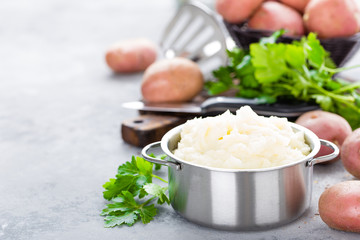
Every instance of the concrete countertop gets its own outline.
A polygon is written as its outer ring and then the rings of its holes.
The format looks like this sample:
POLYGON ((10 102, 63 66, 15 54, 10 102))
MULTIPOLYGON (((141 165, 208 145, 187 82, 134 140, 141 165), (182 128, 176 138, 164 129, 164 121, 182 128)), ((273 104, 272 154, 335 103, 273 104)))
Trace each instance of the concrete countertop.
MULTIPOLYGON (((124 143, 120 135, 120 125, 123 120, 136 116, 138 112, 121 108, 121 103, 140 98, 141 73, 122 75, 115 75, 107 67, 104 61, 104 54, 107 47, 119 40, 142 37, 158 42, 162 31, 176 10, 175 1, 161 0, 106 0, 102 1, 88 0, 14 0, 0 2, 0 192, 0 239, 8 240, 49 239, 184 239, 335 239, 359 239, 359 235, 330 229, 318 216, 317 201, 324 188, 341 181, 353 179, 344 169, 340 161, 328 166, 314 166, 313 197, 310 209, 299 219, 283 227, 264 231, 248 232, 233 232, 213 230, 190 223, 181 217, 169 206, 162 206, 155 220, 146 225, 138 223, 131 227, 124 226, 108 229, 103 227, 103 218, 99 215, 106 203, 102 196, 102 185, 110 178, 114 177, 118 166, 131 159, 131 155, 140 155, 140 149, 124 143)), ((165 168, 163 173, 166 178, 165 168)))

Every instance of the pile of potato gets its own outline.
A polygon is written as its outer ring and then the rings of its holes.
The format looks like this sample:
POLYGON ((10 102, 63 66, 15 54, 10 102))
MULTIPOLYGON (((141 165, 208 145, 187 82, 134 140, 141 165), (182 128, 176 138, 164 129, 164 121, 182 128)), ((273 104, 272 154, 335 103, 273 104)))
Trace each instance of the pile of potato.
POLYGON ((292 36, 301 36, 311 32, 317 33, 318 37, 323 39, 327 38, 346 37, 353 35, 360 31, 360 10, 355 0, 269 0, 216 0, 215 8, 220 15, 229 23, 238 24, 247 21, 248 27, 252 29, 276 31, 282 29, 287 30, 287 35, 292 36))
POLYGON ((115 44, 108 49, 105 55, 105 59, 108 66, 116 73, 131 73, 144 71, 141 89, 143 100, 149 102, 184 102, 193 99, 203 89, 204 79, 200 67, 194 62, 188 59, 180 57, 169 59, 157 60, 158 46, 147 39, 132 39, 121 41, 115 44))
MULTIPOLYGON (((335 143, 340 148, 340 158, 345 169, 358 180, 347 181, 338 183, 325 190, 320 196, 318 204, 320 217, 326 224, 332 228, 339 230, 355 232, 360 232, 360 128, 353 131, 347 121, 342 117, 336 114, 319 110, 304 113, 296 121, 296 123, 305 127, 314 132, 318 137, 335 143)), ((329 153, 325 147, 322 147, 318 155, 321 156, 329 153)))

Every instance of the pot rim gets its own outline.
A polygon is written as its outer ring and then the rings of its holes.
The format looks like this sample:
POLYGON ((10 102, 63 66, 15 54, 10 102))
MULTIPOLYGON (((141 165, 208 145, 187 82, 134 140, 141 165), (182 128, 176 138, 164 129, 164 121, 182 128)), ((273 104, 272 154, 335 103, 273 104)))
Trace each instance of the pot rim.
POLYGON ((265 172, 277 170, 286 168, 294 166, 305 162, 306 163, 310 162, 319 151, 321 146, 320 139, 310 130, 306 128, 295 123, 289 122, 290 126, 295 130, 304 132, 305 139, 308 139, 307 142, 311 149, 311 151, 306 157, 290 163, 273 167, 264 168, 244 169, 222 168, 206 166, 183 160, 174 155, 170 150, 168 146, 171 139, 176 135, 181 133, 181 130, 184 124, 182 124, 170 130, 162 137, 161 142, 161 148, 163 152, 173 160, 181 164, 188 165, 212 171, 225 172, 265 172))

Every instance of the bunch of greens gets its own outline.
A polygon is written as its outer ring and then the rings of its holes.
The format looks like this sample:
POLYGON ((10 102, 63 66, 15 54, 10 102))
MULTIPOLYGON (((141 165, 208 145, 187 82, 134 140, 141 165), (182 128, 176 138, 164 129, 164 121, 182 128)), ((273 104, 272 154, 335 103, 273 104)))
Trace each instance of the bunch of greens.
POLYGON ((230 60, 228 66, 223 66, 214 71, 213 74, 218 81, 207 82, 205 86, 207 88, 210 95, 215 95, 231 89, 235 90, 236 96, 247 98, 256 98, 262 103, 272 103, 283 100, 298 100, 318 104, 323 110, 336 113, 344 117, 354 129, 360 127, 360 94, 359 96, 360 83, 350 83, 334 77, 335 74, 346 69, 344 68, 337 68, 330 58, 329 54, 322 46, 316 35, 312 33, 298 41, 294 41, 290 44, 276 42, 278 38, 285 32, 283 31, 277 31, 271 36, 266 38, 262 38, 258 43, 251 43, 248 50, 237 48, 227 52, 230 60))
POLYGON ((160 169, 160 165, 154 164, 147 161, 140 157, 134 157, 133 155, 131 162, 127 162, 119 166, 116 179, 111 179, 102 186, 106 189, 103 193, 103 197, 107 200, 111 201, 104 210, 103 208, 101 215, 104 216, 105 223, 105 227, 113 227, 117 225, 127 224, 128 226, 132 226, 136 221, 141 220, 145 224, 150 222, 157 213, 157 210, 153 201, 160 205, 165 203, 169 204, 169 200, 167 196, 167 191, 168 187, 163 187, 152 182, 152 178, 156 178, 163 182, 167 183, 167 181, 158 176, 153 173, 153 169, 158 170, 160 169))

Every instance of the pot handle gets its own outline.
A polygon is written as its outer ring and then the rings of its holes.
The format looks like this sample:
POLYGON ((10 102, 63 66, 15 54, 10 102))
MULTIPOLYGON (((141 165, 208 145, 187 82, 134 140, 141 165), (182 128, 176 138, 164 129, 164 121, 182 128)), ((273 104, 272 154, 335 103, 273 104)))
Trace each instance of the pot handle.
POLYGON ((319 163, 325 162, 333 159, 337 157, 338 156, 340 151, 336 144, 335 144, 331 142, 326 140, 320 139, 321 146, 322 145, 330 148, 334 151, 330 154, 326 155, 315 158, 312 159, 307 162, 307 166, 309 166, 309 167, 319 163))
POLYGON ((144 147, 141 152, 142 157, 146 160, 153 163, 164 165, 168 166, 173 167, 177 170, 181 170, 181 164, 176 162, 163 160, 158 158, 152 157, 148 154, 148 151, 155 148, 160 148, 161 144, 161 142, 159 141, 157 142, 151 143, 144 147))

